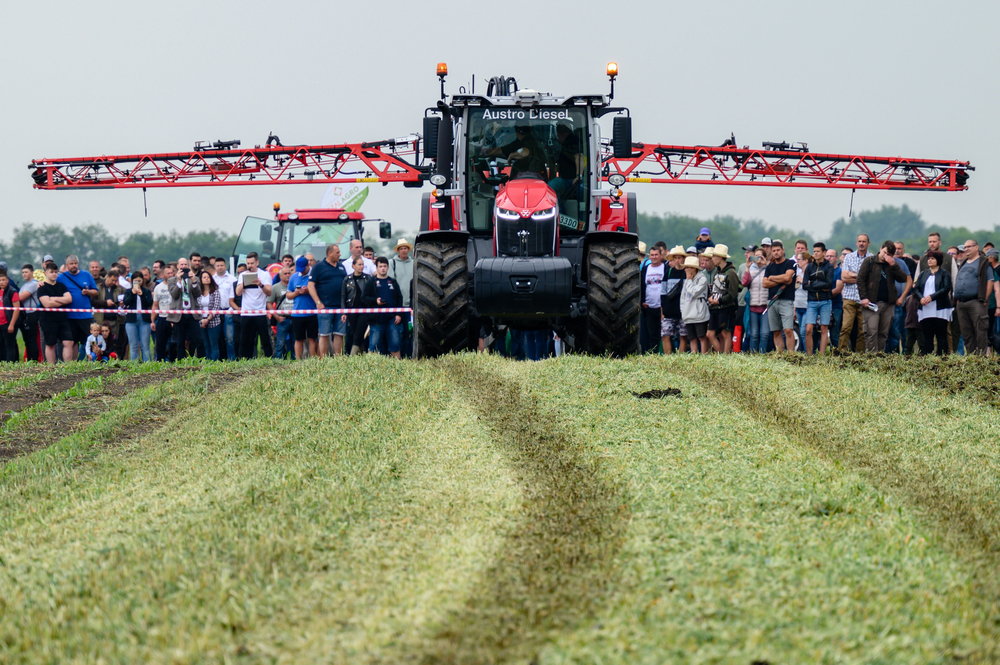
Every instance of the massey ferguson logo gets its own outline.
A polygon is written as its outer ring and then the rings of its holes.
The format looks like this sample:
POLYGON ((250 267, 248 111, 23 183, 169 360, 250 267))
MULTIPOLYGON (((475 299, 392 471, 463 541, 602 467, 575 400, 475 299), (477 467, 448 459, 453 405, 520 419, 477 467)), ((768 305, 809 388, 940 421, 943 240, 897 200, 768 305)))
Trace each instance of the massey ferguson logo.
POLYGON ((529 217, 531 213, 531 211, 526 209, 522 209, 521 214, 522 217, 529 217))

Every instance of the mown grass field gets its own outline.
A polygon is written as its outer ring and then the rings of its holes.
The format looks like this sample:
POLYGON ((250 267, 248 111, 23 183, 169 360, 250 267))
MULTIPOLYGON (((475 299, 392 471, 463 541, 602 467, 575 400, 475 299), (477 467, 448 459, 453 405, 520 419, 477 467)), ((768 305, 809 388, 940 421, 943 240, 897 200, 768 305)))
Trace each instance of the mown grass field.
POLYGON ((527 364, 471 355, 406 363, 373 356, 293 363, 121 365, 93 375, 93 365, 0 369, 0 411, 19 405, 0 425, 0 663, 742 663, 1000 663, 1000 370, 993 360, 730 357, 645 357, 621 361, 575 357, 527 364), (641 400, 633 394, 670 387, 681 394, 641 400))

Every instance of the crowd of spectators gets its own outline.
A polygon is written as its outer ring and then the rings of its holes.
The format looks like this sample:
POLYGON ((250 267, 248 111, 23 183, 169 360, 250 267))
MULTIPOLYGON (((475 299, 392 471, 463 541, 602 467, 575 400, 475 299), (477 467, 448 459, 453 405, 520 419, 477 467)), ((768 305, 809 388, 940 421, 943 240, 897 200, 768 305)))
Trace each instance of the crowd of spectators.
POLYGON ((855 247, 829 248, 822 242, 795 241, 789 254, 781 240, 764 237, 760 243, 742 247, 744 260, 737 268, 727 245, 713 242, 709 228, 704 228, 691 246, 654 244, 642 258, 641 279, 642 302, 640 344, 643 352, 765 352, 776 350, 823 353, 831 347, 843 350, 912 354, 972 353, 986 355, 1000 350, 1000 259, 993 243, 980 247, 975 239, 943 250, 939 233, 929 233, 926 251, 907 255, 903 243, 887 240, 874 250, 868 234, 858 234, 855 247))
POLYGON ((256 253, 250 253, 232 275, 227 257, 203 257, 198 251, 174 261, 156 260, 152 266, 134 269, 124 255, 107 267, 93 259, 84 271, 76 255, 66 256, 60 266, 51 255, 45 255, 39 268, 27 263, 15 277, 0 260, 0 361, 56 361, 122 359, 171 361, 192 356, 220 360, 257 357, 298 358, 330 354, 376 352, 400 357, 412 348, 412 330, 408 313, 315 314, 299 310, 409 307, 413 271, 412 244, 400 239, 391 257, 374 257, 374 250, 353 239, 348 257, 342 259, 339 245, 328 245, 325 257, 284 255, 279 263, 263 268, 256 253), (19 349, 17 334, 21 335, 23 351, 19 349))
MULTIPOLYGON (((123 359, 172 361, 189 356, 231 360, 258 356, 289 358, 374 352, 400 357, 412 352, 412 328, 408 312, 317 314, 303 310, 324 309, 409 308, 413 274, 412 244, 400 239, 391 257, 375 257, 372 249, 353 239, 346 258, 337 244, 328 245, 324 258, 288 255, 265 269, 254 252, 230 274, 228 259, 197 254, 134 269, 124 255, 107 267, 92 259, 83 271, 79 257, 69 254, 59 266, 50 255, 43 258, 40 270, 26 264, 15 277, 0 260, 0 360, 62 361, 123 359)), ((759 245, 743 246, 743 262, 737 267, 727 245, 715 243, 706 227, 689 247, 656 242, 647 252, 642 242, 640 344, 642 352, 764 352, 779 350, 822 353, 829 349, 895 353, 991 353, 1000 350, 1000 260, 992 242, 981 248, 975 240, 943 250, 939 233, 929 233, 926 251, 909 255, 901 242, 885 241, 875 250, 867 233, 856 236, 856 247, 828 248, 821 242, 794 241, 791 253, 780 239, 763 238, 759 245)), ((536 359, 560 353, 561 341, 551 330, 505 330, 501 340, 494 330, 481 336, 480 349, 491 347, 514 357, 536 359)))

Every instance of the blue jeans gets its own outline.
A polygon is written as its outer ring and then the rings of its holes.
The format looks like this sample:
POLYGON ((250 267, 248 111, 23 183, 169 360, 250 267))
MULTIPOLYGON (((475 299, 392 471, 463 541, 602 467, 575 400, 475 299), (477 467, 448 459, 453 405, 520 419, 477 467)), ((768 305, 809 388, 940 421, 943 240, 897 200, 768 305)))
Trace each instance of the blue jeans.
POLYGON ((205 352, 205 357, 210 360, 219 360, 220 346, 219 326, 212 328, 202 328, 203 344, 205 352))
POLYGON ((798 320, 798 331, 799 337, 798 342, 797 351, 801 352, 805 352, 805 332, 806 326, 805 321, 807 308, 795 308, 796 316, 798 320))
POLYGON ((770 338, 770 331, 766 314, 752 312, 747 306, 749 314, 748 324, 747 351, 754 353, 762 353, 767 351, 767 342, 770 338))
POLYGON ((405 324, 395 324, 391 318, 389 321, 377 323, 370 323, 369 348, 370 352, 378 352, 384 355, 399 352, 401 351, 402 332, 405 324))
POLYGON ((292 325, 292 321, 290 317, 286 317, 283 321, 277 322, 276 327, 276 333, 273 358, 284 358, 286 354, 294 357, 294 339, 292 325))
POLYGON ((906 313, 906 306, 897 306, 894 311, 894 315, 887 338, 885 352, 890 353, 902 353, 901 344, 904 339, 904 325, 906 313))
POLYGON ((125 323, 126 334, 129 341, 130 353, 130 359, 135 360, 140 359, 144 362, 150 361, 150 325, 148 321, 141 320, 134 323, 125 323))
POLYGON ((842 307, 833 307, 831 315, 831 321, 829 331, 831 348, 837 348, 839 343, 840 333, 843 320, 843 308, 842 307))
MULTIPOLYGON (((227 359, 232 360, 237 360, 236 338, 235 329, 235 315, 227 315, 222 318, 224 322, 222 326, 225 343, 226 355, 227 359)), ((220 330, 217 326, 216 331, 220 330)))
POLYGON ((551 330, 544 329, 540 330, 529 330, 523 331, 524 339, 524 351, 525 359, 535 361, 545 359, 548 355, 548 342, 552 335, 551 330))

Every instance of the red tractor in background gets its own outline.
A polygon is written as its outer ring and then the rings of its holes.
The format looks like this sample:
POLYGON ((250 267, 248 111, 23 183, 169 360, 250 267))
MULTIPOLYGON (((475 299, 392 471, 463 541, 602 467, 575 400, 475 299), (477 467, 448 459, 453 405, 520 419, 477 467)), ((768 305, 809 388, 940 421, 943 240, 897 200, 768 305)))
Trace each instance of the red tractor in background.
POLYGON ((964 190, 972 167, 965 161, 813 153, 805 144, 765 143, 761 149, 739 146, 733 137, 716 147, 633 143, 628 109, 611 105, 618 65, 609 63, 610 93, 562 97, 518 87, 515 78, 500 76, 488 80, 486 93, 445 94, 446 64, 438 64, 441 93, 437 105, 424 111, 423 134, 367 143, 285 147, 273 134, 263 146, 241 149, 237 140, 196 145, 192 152, 33 160, 31 166, 36 189, 132 188, 352 182, 398 182, 417 188, 429 181, 434 189, 423 196, 419 232, 416 238, 413 293, 415 357, 427 357, 474 348, 481 328, 496 325, 555 330, 574 351, 622 356, 638 351, 640 270, 635 196, 620 189, 627 182, 755 185, 863 189, 964 190), (612 116, 611 138, 601 137, 600 118, 612 116))

